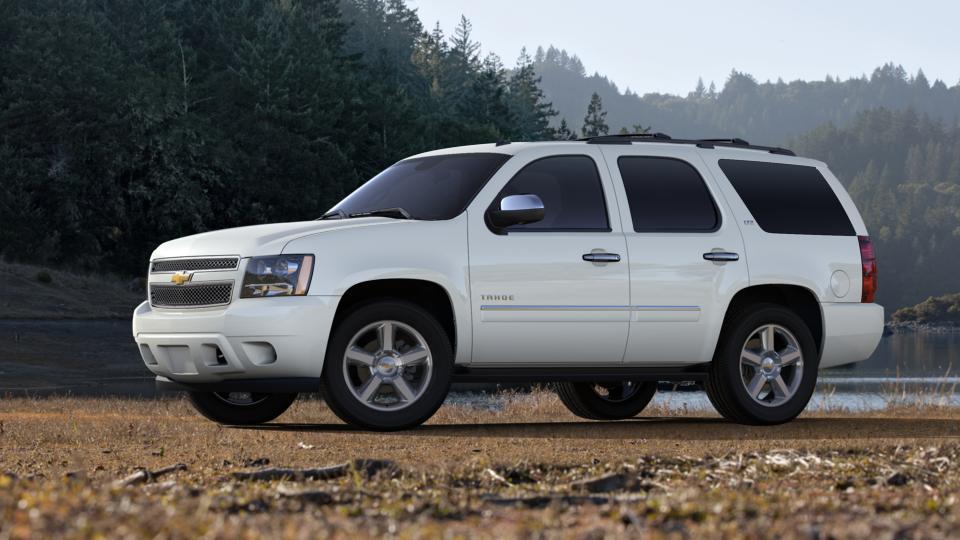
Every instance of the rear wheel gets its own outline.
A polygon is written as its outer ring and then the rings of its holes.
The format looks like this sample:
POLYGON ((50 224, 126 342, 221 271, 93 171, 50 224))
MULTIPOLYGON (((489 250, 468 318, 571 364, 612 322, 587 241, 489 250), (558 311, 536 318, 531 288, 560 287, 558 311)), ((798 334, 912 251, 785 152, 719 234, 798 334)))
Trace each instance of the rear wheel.
POLYGON ((819 356, 812 334, 804 322, 792 311, 776 304, 760 304, 743 311, 733 317, 722 334, 717 355, 711 365, 705 388, 710 401, 721 415, 738 423, 759 425, 778 424, 791 420, 801 413, 811 398, 816 384, 819 356))
POLYGON ((428 312, 416 305, 401 301, 379 301, 357 308, 339 324, 334 331, 325 362, 322 384, 322 393, 332 411, 345 422, 367 429, 384 431, 404 429, 419 425, 431 417, 442 404, 448 392, 452 375, 453 353, 448 337, 438 321, 428 312))
POLYGON ((657 389, 656 382, 625 381, 621 383, 557 383, 556 390, 561 401, 573 414, 582 418, 597 420, 617 420, 631 418, 640 413, 651 401, 657 389))
POLYGON ((297 393, 287 394, 264 394, 245 392, 189 392, 188 396, 195 409, 208 419, 225 425, 251 425, 264 423, 275 419, 288 409, 297 397, 297 393))

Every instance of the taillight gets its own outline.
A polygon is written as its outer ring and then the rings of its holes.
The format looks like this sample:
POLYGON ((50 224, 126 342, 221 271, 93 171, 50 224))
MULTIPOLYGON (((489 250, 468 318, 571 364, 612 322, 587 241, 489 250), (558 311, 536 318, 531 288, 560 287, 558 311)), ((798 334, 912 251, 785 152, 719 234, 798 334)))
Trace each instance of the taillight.
POLYGON ((861 257, 862 273, 862 290, 861 303, 874 303, 878 285, 877 268, 877 264, 874 249, 869 236, 858 236, 859 245, 861 257))

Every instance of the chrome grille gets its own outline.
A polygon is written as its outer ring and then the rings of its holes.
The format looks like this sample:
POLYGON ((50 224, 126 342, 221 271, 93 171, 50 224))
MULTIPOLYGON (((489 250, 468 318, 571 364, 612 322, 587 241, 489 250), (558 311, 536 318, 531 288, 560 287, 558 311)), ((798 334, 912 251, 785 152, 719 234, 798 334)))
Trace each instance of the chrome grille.
POLYGON ((224 305, 229 304, 232 298, 233 282, 216 282, 212 283, 203 283, 180 285, 167 285, 151 284, 150 289, 150 300, 152 307, 202 307, 224 305))
POLYGON ((167 259, 153 261, 151 265, 151 272, 155 273, 164 272, 191 271, 218 270, 232 270, 237 268, 239 261, 239 257, 216 257, 212 258, 167 259))

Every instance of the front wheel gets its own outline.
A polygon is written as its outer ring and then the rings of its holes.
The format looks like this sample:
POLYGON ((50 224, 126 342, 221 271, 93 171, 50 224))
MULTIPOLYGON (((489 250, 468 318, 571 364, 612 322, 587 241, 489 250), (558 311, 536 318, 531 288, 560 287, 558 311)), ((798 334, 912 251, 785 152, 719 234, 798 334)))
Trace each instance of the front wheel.
POLYGON ((442 404, 448 392, 452 375, 453 353, 449 338, 441 325, 429 312, 413 304, 397 300, 382 300, 358 307, 335 328, 328 350, 321 382, 323 395, 330 409, 345 422, 367 429, 382 431, 398 430, 417 426, 431 417, 442 404))
POLYGON ((620 383, 557 383, 556 390, 561 401, 573 414, 582 418, 597 420, 618 420, 632 418, 641 412, 651 401, 657 389, 657 382, 624 381, 620 383))
POLYGON ((226 425, 253 425, 268 422, 278 417, 287 410, 297 397, 297 393, 287 394, 264 394, 245 392, 189 392, 188 396, 195 409, 208 419, 226 425))
POLYGON ((760 304, 735 315, 722 333, 717 355, 711 365, 705 387, 708 397, 720 414, 726 418, 742 424, 765 425, 784 423, 798 416, 807 405, 815 389, 819 363, 819 356, 812 334, 804 322, 792 311, 775 304, 760 304))

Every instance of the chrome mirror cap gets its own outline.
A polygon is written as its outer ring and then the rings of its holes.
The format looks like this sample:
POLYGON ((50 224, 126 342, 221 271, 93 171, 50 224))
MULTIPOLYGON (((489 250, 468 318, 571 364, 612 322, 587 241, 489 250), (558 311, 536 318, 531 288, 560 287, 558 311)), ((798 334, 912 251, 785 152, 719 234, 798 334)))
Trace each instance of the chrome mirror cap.
POLYGON ((510 226, 541 221, 545 215, 545 208, 543 202, 536 194, 519 194, 504 197, 499 203, 499 209, 492 208, 487 212, 489 222, 498 234, 505 228, 510 226))
POLYGON ((537 195, 531 194, 520 194, 516 195, 510 195, 503 198, 500 202, 500 211, 505 212, 540 210, 544 210, 544 205, 542 201, 537 195))

